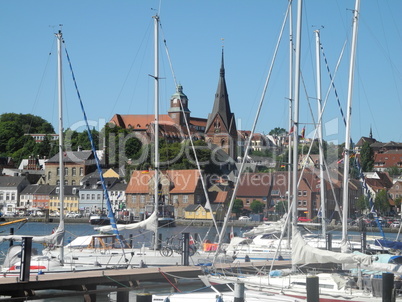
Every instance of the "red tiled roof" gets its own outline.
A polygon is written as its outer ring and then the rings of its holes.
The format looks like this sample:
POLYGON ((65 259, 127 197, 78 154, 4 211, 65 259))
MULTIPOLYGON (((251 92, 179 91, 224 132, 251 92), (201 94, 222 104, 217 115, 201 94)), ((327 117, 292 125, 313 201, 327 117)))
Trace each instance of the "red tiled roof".
MULTIPOLYGON (((171 194, 178 194, 193 193, 197 186, 200 176, 198 170, 169 170, 167 171, 162 171, 163 174, 167 176, 174 185, 174 186, 170 191, 171 194)), ((131 194, 145 194, 149 193, 149 183, 154 176, 155 171, 139 171, 135 170, 132 174, 129 182, 127 186, 126 193, 131 194)))
POLYGON ((272 173, 247 173, 242 175, 240 180, 239 187, 237 192, 237 196, 240 197, 252 196, 257 197, 264 197, 268 196, 269 191, 272 181, 272 173))

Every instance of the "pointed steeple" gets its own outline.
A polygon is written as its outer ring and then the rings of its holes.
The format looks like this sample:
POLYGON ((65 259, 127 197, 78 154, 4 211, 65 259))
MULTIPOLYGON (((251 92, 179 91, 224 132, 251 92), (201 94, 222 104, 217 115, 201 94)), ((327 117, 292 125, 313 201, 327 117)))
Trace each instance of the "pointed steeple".
POLYGON ((212 112, 209 114, 206 129, 206 133, 212 125, 214 120, 215 120, 217 115, 219 115, 225 127, 227 132, 230 133, 234 130, 236 130, 236 127, 234 119, 234 115, 230 109, 229 97, 228 96, 225 78, 224 57, 224 51, 222 47, 222 55, 220 71, 220 76, 217 89, 215 96, 214 104, 212 112))
POLYGON ((234 114, 231 112, 225 79, 224 56, 224 52, 222 47, 222 57, 221 61, 220 74, 213 107, 212 112, 209 114, 205 131, 208 143, 210 143, 218 146, 231 157, 235 159, 237 158, 237 132, 234 114))
POLYGON ((371 140, 373 137, 372 132, 372 128, 370 125, 370 135, 369 136, 371 140))

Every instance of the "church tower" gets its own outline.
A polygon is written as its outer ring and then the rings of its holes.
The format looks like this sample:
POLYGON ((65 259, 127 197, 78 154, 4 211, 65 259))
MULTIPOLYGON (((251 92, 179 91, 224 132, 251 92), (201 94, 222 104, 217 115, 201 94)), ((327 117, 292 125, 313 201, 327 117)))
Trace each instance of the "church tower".
POLYGON ((175 124, 182 126, 185 125, 184 113, 188 122, 189 121, 190 115, 190 111, 188 108, 188 100, 187 96, 183 93, 183 87, 179 84, 176 89, 176 93, 175 93, 171 96, 170 103, 170 107, 168 113, 168 114, 171 117, 175 124), (184 110, 180 109, 182 105, 184 110))
POLYGON ((217 145, 231 157, 236 161, 237 155, 237 132, 234 114, 231 112, 230 107, 225 78, 224 59, 224 53, 222 48, 222 56, 220 74, 212 112, 209 114, 205 131, 206 139, 207 142, 217 145))

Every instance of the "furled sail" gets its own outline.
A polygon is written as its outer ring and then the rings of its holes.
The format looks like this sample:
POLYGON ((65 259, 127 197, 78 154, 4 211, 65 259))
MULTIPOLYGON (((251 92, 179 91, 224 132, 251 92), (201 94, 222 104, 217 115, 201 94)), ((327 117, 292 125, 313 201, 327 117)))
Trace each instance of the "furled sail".
POLYGON ((292 243, 292 263, 295 264, 327 263, 343 263, 356 264, 369 265, 372 261, 372 257, 369 255, 360 254, 360 255, 348 253, 341 253, 324 250, 313 247, 307 244, 302 237, 299 231, 293 228, 292 243))
POLYGON ((44 243, 48 245, 60 246, 62 243, 63 238, 64 234, 64 222, 62 219, 58 227, 52 234, 48 235, 41 236, 23 235, 18 235, 0 236, 0 243, 4 242, 5 241, 12 241, 21 242, 23 237, 32 237, 32 242, 35 243, 44 243))
MULTIPOLYGON (((158 226, 158 220, 156 211, 154 211, 151 215, 151 216, 144 220, 137 223, 127 224, 117 224, 116 226, 119 231, 123 230, 127 230, 140 229, 140 228, 152 231, 156 231, 158 226)), ((108 225, 109 226, 103 226, 95 228, 95 230, 97 230, 101 232, 108 232, 113 230, 112 226, 108 225)))

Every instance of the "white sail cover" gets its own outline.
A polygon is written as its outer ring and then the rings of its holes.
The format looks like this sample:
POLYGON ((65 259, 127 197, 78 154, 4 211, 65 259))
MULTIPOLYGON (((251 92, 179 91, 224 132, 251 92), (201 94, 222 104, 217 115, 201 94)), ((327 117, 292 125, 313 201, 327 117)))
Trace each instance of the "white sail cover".
MULTIPOLYGON (((137 223, 127 224, 117 224, 116 226, 119 231, 124 230, 129 230, 140 229, 140 228, 156 232, 158 225, 158 220, 156 211, 154 211, 151 215, 151 216, 144 220, 137 223)), ((107 225, 109 226, 103 226, 95 228, 95 230, 97 230, 101 232, 109 232, 113 230, 112 225, 107 225)))
POLYGON ((286 219, 287 215, 285 214, 281 219, 275 222, 270 222, 269 224, 265 224, 265 223, 253 228, 249 231, 243 233, 243 236, 248 237, 254 236, 262 234, 266 234, 281 233, 286 223, 286 219))
POLYGON ((22 242, 22 238, 25 237, 32 237, 32 242, 35 243, 44 243, 49 245, 60 246, 62 245, 65 230, 64 227, 64 222, 65 221, 61 220, 58 227, 52 234, 48 235, 41 236, 23 235, 18 235, 0 236, 0 243, 4 242, 5 241, 11 241, 22 242))
POLYGON ((292 243, 292 263, 295 264, 327 263, 344 263, 368 265, 372 262, 372 257, 368 255, 360 254, 362 255, 347 253, 341 253, 324 250, 313 247, 307 244, 302 237, 299 231, 295 228, 293 228, 292 243))

